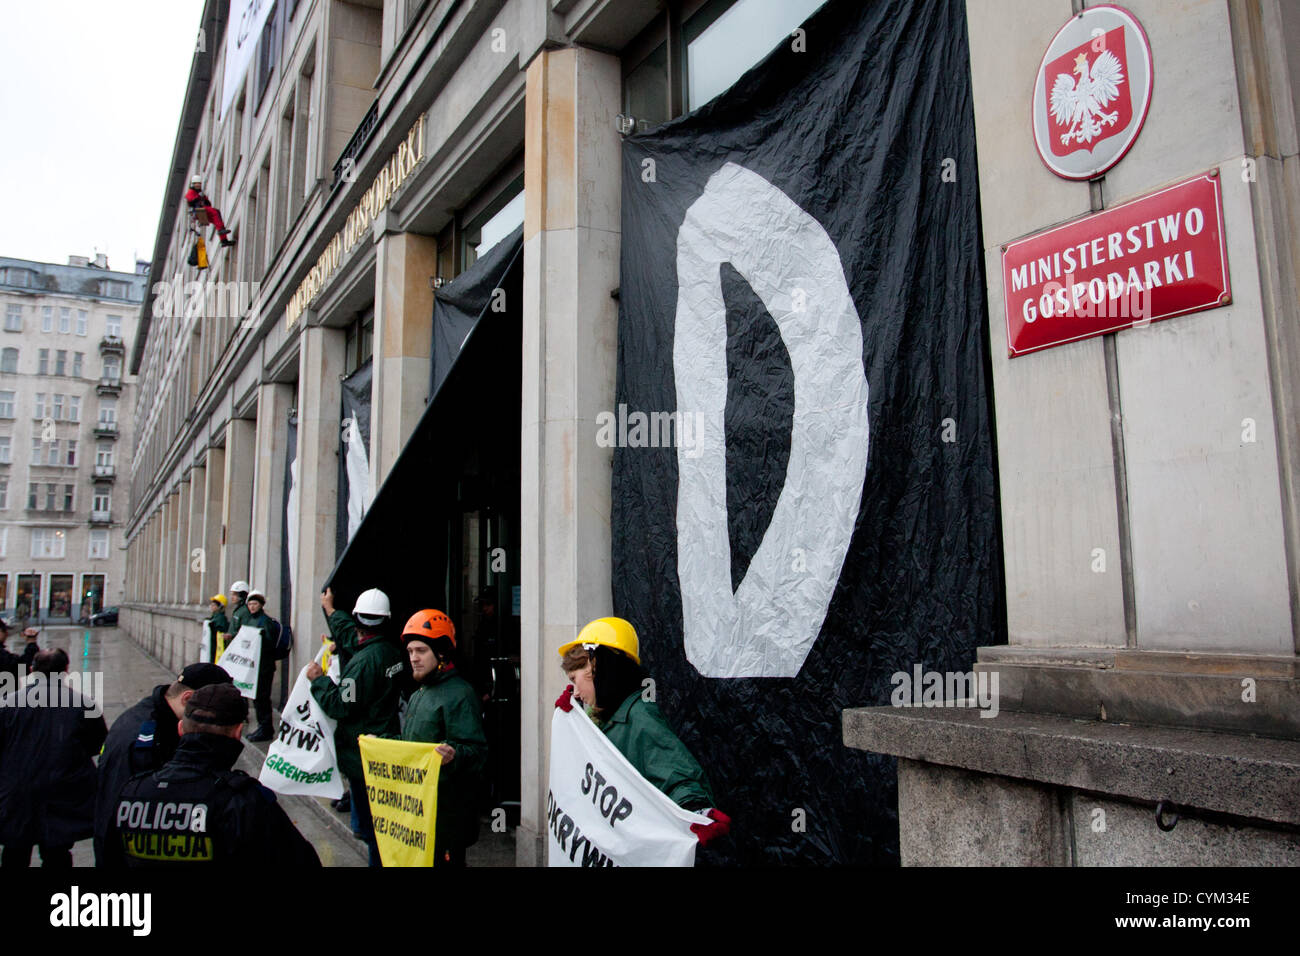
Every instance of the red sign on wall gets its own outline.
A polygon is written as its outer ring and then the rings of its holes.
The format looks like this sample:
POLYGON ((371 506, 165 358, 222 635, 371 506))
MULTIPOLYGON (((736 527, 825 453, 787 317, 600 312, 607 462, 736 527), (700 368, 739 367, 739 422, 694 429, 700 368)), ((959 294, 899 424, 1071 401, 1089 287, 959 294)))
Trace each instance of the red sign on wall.
POLYGON ((1217 170, 1003 247, 1003 279, 1009 354, 1013 357, 1053 346, 1227 304, 1231 298, 1219 181, 1217 170))

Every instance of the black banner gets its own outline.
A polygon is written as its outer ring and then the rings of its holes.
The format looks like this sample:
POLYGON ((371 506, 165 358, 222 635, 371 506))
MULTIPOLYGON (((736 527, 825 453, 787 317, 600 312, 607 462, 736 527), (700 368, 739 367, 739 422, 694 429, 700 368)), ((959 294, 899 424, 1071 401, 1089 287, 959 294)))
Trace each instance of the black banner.
POLYGON ((694 113, 624 141, 618 396, 596 439, 613 445, 614 612, 634 621, 663 711, 709 773, 721 808, 734 816, 733 836, 701 859, 745 863, 892 863, 899 858, 894 760, 843 747, 843 708, 888 704, 895 672, 970 670, 976 646, 1004 642, 1000 550, 986 359, 987 338, 965 6, 960 2, 831 2, 719 98, 694 113))

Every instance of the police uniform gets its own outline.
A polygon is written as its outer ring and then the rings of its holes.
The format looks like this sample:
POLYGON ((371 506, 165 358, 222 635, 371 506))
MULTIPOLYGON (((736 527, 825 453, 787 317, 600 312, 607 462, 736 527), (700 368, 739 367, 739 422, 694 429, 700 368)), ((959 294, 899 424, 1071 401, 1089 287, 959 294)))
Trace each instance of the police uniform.
MULTIPOLYGON (((215 733, 190 733, 182 736, 174 757, 160 770, 135 776, 120 790, 104 840, 100 866, 136 868, 189 864, 228 866, 320 867, 320 862, 311 844, 297 831, 270 791, 244 772, 231 769, 244 746, 238 739, 215 733)), ((215 685, 195 693, 187 707, 187 716, 220 695, 234 695, 245 714, 246 706, 231 685, 215 685)), ((236 714, 219 710, 218 719, 198 717, 228 727, 242 723, 243 714, 236 714)))

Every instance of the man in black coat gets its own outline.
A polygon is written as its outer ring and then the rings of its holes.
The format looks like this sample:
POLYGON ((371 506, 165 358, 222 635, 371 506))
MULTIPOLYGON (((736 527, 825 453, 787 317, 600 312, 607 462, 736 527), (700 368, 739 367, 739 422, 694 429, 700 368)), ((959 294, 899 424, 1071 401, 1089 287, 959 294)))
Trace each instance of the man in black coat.
POLYGON ((178 723, 183 716, 186 703, 198 689, 215 684, 231 683, 231 677, 225 670, 211 663, 202 662, 188 665, 172 684, 160 684, 147 696, 116 719, 109 731, 98 766, 98 785, 95 809, 94 846, 97 861, 102 860, 103 838, 109 827, 112 813, 122 786, 136 774, 158 770, 172 759, 180 742, 178 723))
POLYGON ((0 697, 0 842, 4 847, 0 867, 28 867, 33 846, 40 845, 43 867, 71 867, 72 844, 92 834, 96 774, 93 757, 105 739, 106 727, 97 704, 64 679, 69 660, 63 649, 38 652, 30 675, 17 690, 0 697))
POLYGON ((0 673, 7 673, 16 677, 21 666, 25 674, 30 672, 35 657, 39 650, 37 643, 37 633, 34 629, 30 629, 24 635, 26 643, 22 655, 16 655, 5 649, 4 645, 8 638, 8 625, 0 619, 0 673))
POLYGON ((209 864, 221 867, 255 868, 259 873, 320 866, 318 855, 279 806, 273 793, 247 774, 231 769, 243 747, 240 737, 247 714, 247 702, 232 684, 213 684, 189 697, 181 724, 182 736, 175 755, 160 771, 132 778, 122 789, 104 839, 101 866, 109 868, 209 864))

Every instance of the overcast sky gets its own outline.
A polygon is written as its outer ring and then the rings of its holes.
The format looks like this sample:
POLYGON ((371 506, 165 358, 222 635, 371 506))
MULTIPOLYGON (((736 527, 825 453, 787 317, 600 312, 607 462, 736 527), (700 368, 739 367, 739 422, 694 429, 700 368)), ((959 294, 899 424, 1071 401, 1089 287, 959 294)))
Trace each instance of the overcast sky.
POLYGON ((66 264, 68 256, 107 252, 110 269, 133 272, 135 257, 149 260, 204 0, 0 0, 0 255, 66 264))

